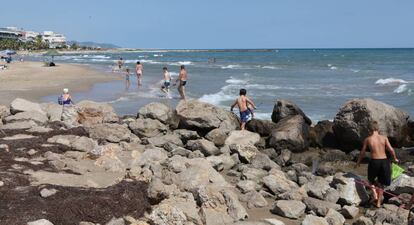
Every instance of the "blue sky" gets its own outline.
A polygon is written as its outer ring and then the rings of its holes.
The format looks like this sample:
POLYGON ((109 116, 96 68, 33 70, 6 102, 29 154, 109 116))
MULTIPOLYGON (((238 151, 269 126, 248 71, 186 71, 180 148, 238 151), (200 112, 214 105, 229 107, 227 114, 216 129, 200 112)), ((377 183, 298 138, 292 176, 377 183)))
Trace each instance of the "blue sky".
POLYGON ((63 33, 71 40, 103 42, 112 43, 124 47, 147 48, 196 48, 200 49, 215 48, 342 48, 365 47, 369 48, 382 47, 414 47, 414 0, 254 0, 203 0, 118 0, 114 1, 104 0, 43 0, 39 1, 27 0, 4 0, 1 4, 1 17, 0 26, 16 26, 38 31, 51 30, 63 33))

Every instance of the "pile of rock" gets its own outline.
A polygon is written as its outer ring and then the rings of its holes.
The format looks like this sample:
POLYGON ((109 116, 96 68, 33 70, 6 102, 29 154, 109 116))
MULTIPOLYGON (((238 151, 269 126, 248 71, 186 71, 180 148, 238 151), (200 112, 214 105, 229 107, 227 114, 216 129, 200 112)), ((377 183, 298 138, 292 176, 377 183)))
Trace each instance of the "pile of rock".
MULTIPOLYGON (((312 128, 310 119, 293 103, 283 100, 276 102, 271 121, 254 120, 247 124, 248 130, 240 132, 237 118, 229 112, 209 104, 196 101, 181 101, 175 110, 161 103, 150 103, 139 110, 136 117, 120 119, 110 105, 87 101, 78 104, 76 124, 59 124, 59 106, 52 104, 36 104, 17 98, 9 107, 0 106, 1 129, 5 132, 0 141, 0 151, 22 151, 25 157, 12 159, 16 162, 11 171, 27 174, 33 185, 49 184, 53 185, 88 188, 107 188, 124 180, 135 180, 148 182, 148 197, 153 201, 152 210, 140 218, 132 218, 127 215, 118 216, 106 224, 209 224, 283 224, 281 216, 296 224, 344 224, 346 220, 361 224, 385 223, 402 224, 407 222, 408 211, 389 203, 383 208, 361 212, 359 207, 369 201, 367 190, 357 181, 363 178, 351 173, 328 172, 309 167, 301 157, 307 154, 310 145, 316 145, 320 147, 359 143, 369 120, 383 119, 392 122, 385 122, 380 127, 398 142, 404 139, 400 132, 407 132, 408 116, 394 108, 368 100, 355 100, 346 104, 337 115, 334 122, 322 122, 312 128), (269 206, 272 212, 260 221, 249 221, 249 210, 262 207, 266 213, 269 206), (10 143, 28 138, 37 140, 35 149, 15 149, 10 143), (72 134, 73 125, 81 126, 86 135, 72 134), (26 162, 43 164, 43 169, 28 169, 26 162), (47 151, 55 148, 60 151, 47 151)), ((403 194, 414 185, 414 177, 405 176, 389 190, 396 194, 403 194)), ((49 219, 34 221, 28 224, 52 224, 53 220, 46 215, 33 215, 39 219, 49 219)), ((348 159, 346 153, 331 151, 320 157, 326 159, 331 155, 348 159)), ((90 221, 72 221, 81 224, 96 224, 92 217, 90 221)))

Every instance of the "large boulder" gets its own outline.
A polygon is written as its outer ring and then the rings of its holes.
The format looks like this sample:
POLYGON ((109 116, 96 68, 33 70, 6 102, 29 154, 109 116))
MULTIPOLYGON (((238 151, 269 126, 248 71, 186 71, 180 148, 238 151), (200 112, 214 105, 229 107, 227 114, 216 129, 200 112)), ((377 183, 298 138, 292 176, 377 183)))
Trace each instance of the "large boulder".
POLYGON ((21 112, 14 115, 11 115, 5 118, 4 119, 6 123, 21 121, 33 121, 39 124, 45 124, 48 120, 48 119, 45 113, 41 113, 37 111, 24 111, 26 112, 21 112))
POLYGON ((105 123, 101 124, 97 124, 90 127, 88 129, 89 134, 91 138, 105 140, 109 142, 118 143, 122 141, 128 141, 131 139, 131 135, 132 135, 129 129, 125 126, 118 124, 114 124, 105 123))
POLYGON ((289 117, 298 115, 302 117, 307 124, 311 126, 312 122, 296 104, 286 100, 277 100, 275 105, 274 106, 271 118, 273 122, 277 123, 283 119, 289 117))
POLYGON ((222 129, 217 128, 210 131, 210 132, 206 134, 205 138, 210 141, 211 141, 217 146, 222 146, 224 145, 227 138, 228 133, 227 131, 222 129))
POLYGON ((220 128, 226 130, 233 130, 238 129, 239 125, 237 117, 230 112, 223 109, 207 103, 191 100, 193 101, 181 101, 176 108, 177 114, 180 120, 180 127, 182 128, 195 130, 200 131, 207 133, 207 132, 216 128, 220 128))
POLYGON ((337 148, 338 146, 338 142, 334 133, 333 128, 333 122, 332 122, 328 120, 323 120, 325 121, 319 121, 315 126, 310 128, 309 138, 310 144, 311 145, 309 146, 323 148, 321 147, 330 148, 337 148))
POLYGON ((394 193, 398 194, 407 193, 414 193, 414 177, 411 177, 405 174, 402 174, 391 183, 392 184, 385 189, 394 193))
POLYGON ((18 98, 17 98, 11 102, 10 107, 10 111, 13 115, 14 114, 21 112, 32 111, 36 111, 40 113, 45 114, 40 105, 41 104, 34 103, 24 99, 18 98))
POLYGON ((312 215, 306 215, 304 219, 301 224, 302 225, 330 225, 326 219, 325 218, 312 215))
POLYGON ((56 121, 61 121, 62 111, 63 107, 60 105, 52 103, 43 103, 42 102, 41 107, 46 113, 47 118, 48 116, 49 121, 53 122, 56 121))
POLYGON ((294 182, 288 179, 283 171, 275 169, 276 170, 272 170, 270 175, 263 177, 262 181, 267 188, 273 193, 277 195, 280 194, 293 190, 297 189, 298 185, 294 182))
POLYGON ((382 102, 371 99, 354 99, 347 102, 340 110, 335 117, 333 129, 340 144, 344 150, 352 150, 356 148, 360 148, 364 139, 370 134, 368 129, 369 125, 372 121, 377 121, 380 128, 380 133, 387 136, 393 144, 399 144, 405 137, 405 131, 409 116, 407 113, 382 102))
POLYGON ((87 152, 91 151, 97 147, 97 142, 87 137, 82 136, 68 135, 57 135, 47 139, 47 142, 51 143, 55 143, 59 144, 64 145, 78 151, 87 152))
POLYGON ((154 103, 150 103, 139 109, 137 117, 140 118, 147 118, 159 120, 161 122, 168 125, 172 128, 177 128, 179 120, 176 114, 175 110, 164 104, 156 102, 152 102, 154 103))
POLYGON ((220 151, 214 144, 214 143, 205 139, 199 139, 195 140, 191 140, 187 142, 187 148, 192 150, 194 151, 199 150, 206 156, 217 155, 221 152, 220 151))
POLYGON ((300 218, 304 213, 306 208, 305 204, 299 201, 293 200, 279 200, 275 202, 272 212, 276 214, 287 218, 296 219, 300 218))
POLYGON ((339 173, 335 175, 335 176, 331 184, 339 193, 340 198, 338 202, 341 204, 352 205, 357 205, 366 203, 369 199, 369 196, 364 186, 359 182, 363 180, 356 175, 348 173, 349 174, 343 174, 339 173))
POLYGON ((140 118, 136 120, 130 123, 129 122, 129 127, 134 134, 141 138, 144 137, 151 137, 160 136, 164 134, 168 129, 168 127, 160 122, 160 121, 152 119, 142 119, 140 118))
POLYGON ((284 118, 278 122, 276 127, 273 131, 269 139, 269 146, 274 148, 278 150, 288 149, 294 152, 302 152, 308 149, 308 144, 309 126, 301 115, 296 115, 296 116, 284 118))
POLYGON ((318 215, 322 216, 326 216, 328 213, 329 209, 331 209, 336 210, 336 211, 341 209, 341 207, 340 205, 325 201, 319 200, 315 198, 309 197, 305 197, 303 200, 303 202, 307 207, 308 210, 312 211, 318 215))
POLYGON ((93 102, 94 101, 81 101, 77 105, 76 104, 78 113, 79 121, 82 125, 89 126, 94 124, 105 123, 112 123, 117 122, 120 120, 119 119, 113 108, 110 104, 93 102))
POLYGON ((267 120, 252 119, 246 124, 246 128, 247 130, 252 132, 257 133, 261 136, 265 137, 269 136, 272 132, 272 130, 276 128, 276 124, 271 121, 267 120))
POLYGON ((225 141, 225 144, 228 145, 236 144, 237 145, 256 145, 260 140, 260 135, 257 134, 246 130, 238 130, 236 131, 231 131, 229 135, 225 141))

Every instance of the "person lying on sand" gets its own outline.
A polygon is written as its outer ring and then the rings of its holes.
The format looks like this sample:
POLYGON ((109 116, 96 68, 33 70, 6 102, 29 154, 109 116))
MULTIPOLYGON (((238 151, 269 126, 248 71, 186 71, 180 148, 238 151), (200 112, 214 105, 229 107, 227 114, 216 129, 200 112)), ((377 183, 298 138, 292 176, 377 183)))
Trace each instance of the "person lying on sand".
POLYGON ((244 131, 246 122, 250 119, 251 110, 249 109, 248 105, 251 105, 255 110, 256 108, 256 107, 253 101, 252 101, 246 96, 247 92, 246 89, 240 89, 239 94, 240 95, 231 106, 231 109, 230 109, 233 113, 233 108, 237 105, 239 109, 240 113, 240 127, 242 131, 243 129, 244 131))
POLYGON ((383 196, 383 188, 391 184, 391 163, 386 154, 386 149, 390 152, 395 162, 399 162, 396 156, 395 152, 390 143, 387 137, 379 134, 379 127, 378 122, 374 121, 370 124, 369 129, 370 134, 364 141, 363 146, 357 161, 356 168, 360 165, 361 161, 365 155, 367 148, 369 148, 371 157, 368 167, 368 179, 370 183, 370 188, 372 192, 376 207, 381 207, 381 203, 383 196))

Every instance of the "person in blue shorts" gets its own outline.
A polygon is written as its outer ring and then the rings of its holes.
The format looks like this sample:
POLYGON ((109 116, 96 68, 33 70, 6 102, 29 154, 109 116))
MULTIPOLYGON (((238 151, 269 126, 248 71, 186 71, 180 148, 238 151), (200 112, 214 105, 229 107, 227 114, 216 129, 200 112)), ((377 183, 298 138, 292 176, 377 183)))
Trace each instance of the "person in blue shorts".
POLYGON ((249 105, 255 109, 256 109, 256 107, 253 101, 252 101, 246 96, 247 92, 246 89, 240 89, 239 94, 239 96, 231 106, 231 109, 229 110, 233 111, 233 108, 237 105, 239 109, 240 113, 240 126, 241 130, 244 130, 245 128, 246 123, 251 119, 251 109, 247 106, 249 105))

